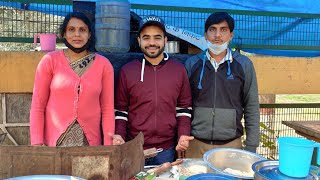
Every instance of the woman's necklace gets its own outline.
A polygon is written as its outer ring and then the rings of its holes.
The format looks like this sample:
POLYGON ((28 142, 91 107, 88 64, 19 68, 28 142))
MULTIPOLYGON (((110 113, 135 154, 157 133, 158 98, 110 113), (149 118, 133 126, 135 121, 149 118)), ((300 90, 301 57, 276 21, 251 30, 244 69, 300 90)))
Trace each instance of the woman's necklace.
POLYGON ((67 50, 63 50, 65 56, 68 63, 70 64, 72 61, 71 57, 68 55, 67 50))

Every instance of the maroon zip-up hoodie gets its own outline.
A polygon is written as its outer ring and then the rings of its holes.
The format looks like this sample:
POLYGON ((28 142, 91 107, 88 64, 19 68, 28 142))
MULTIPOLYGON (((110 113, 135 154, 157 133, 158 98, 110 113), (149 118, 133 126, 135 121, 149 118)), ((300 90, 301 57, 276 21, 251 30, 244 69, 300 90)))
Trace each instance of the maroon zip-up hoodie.
POLYGON ((167 149, 175 145, 175 138, 184 135, 190 135, 190 128, 191 108, 192 100, 190 87, 188 77, 185 69, 182 64, 171 59, 167 60, 162 60, 159 65, 155 66, 145 60, 145 66, 143 66, 142 60, 133 60, 122 67, 119 73, 117 84, 115 100, 116 128, 116 134, 120 135, 127 141, 133 139, 141 130, 144 135, 144 150, 153 147, 167 149))

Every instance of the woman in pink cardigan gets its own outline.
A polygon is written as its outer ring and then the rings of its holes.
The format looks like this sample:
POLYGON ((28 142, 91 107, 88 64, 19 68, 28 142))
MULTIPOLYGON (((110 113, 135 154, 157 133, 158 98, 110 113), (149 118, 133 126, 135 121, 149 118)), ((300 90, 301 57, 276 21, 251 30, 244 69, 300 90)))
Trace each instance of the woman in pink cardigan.
POLYGON ((88 18, 83 13, 75 12, 66 16, 63 23, 60 28, 60 34, 63 39, 67 49, 50 52, 43 57, 37 67, 35 78, 30 116, 30 133, 32 145, 63 146, 86 146, 111 145, 115 127, 114 112, 114 75, 113 68, 108 59, 98 54, 89 51, 93 43, 94 36, 90 28, 91 24, 88 18))

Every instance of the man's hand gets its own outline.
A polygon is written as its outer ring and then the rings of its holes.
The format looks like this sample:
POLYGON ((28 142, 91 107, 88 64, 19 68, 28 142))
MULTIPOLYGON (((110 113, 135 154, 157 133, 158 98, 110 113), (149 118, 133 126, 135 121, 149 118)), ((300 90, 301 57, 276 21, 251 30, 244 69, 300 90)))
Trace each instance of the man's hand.
POLYGON ((195 137, 191 136, 182 135, 179 139, 178 143, 176 147, 176 150, 178 154, 178 158, 184 158, 184 151, 186 151, 189 146, 189 141, 193 140, 194 138, 195 137))
POLYGON ((125 143, 125 142, 121 136, 116 134, 114 135, 112 135, 113 145, 120 145, 125 143))

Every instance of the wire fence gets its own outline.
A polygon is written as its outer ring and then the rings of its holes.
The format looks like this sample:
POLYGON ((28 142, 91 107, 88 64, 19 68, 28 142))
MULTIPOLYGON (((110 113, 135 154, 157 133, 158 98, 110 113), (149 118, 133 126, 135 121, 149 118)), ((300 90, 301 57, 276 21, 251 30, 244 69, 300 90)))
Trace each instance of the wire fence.
MULTIPOLYGON (((148 15, 153 14, 157 15, 164 19, 167 24, 191 31, 200 35, 204 34, 204 23, 206 19, 212 12, 223 11, 229 12, 234 18, 236 23, 235 30, 235 35, 231 43, 231 47, 239 48, 272 49, 310 50, 316 50, 320 49, 320 30, 320 14, 285 13, 269 12, 234 10, 203 8, 179 7, 151 5, 131 4, 131 11, 143 18, 148 15)), ((57 33, 58 27, 67 13, 73 11, 74 2, 71 0, 57 0, 53 1, 49 0, 5 0, 0 2, 0 42, 18 42, 33 43, 32 37, 36 33, 57 33)), ((91 11, 96 11, 93 5, 91 11)))
POLYGON ((296 134, 294 129, 282 124, 282 121, 320 121, 320 103, 304 103, 302 104, 260 104, 260 118, 261 124, 260 128, 261 136, 260 138, 261 142, 257 152, 261 155, 267 158, 272 159, 278 159, 278 145, 276 139, 279 137, 286 136, 297 137, 301 137, 300 135, 296 134))
POLYGON ((24 0, 26 1, 0 1, 0 42, 16 42, 33 43, 33 38, 34 34, 39 33, 58 33, 58 29, 60 25, 63 21, 65 15, 72 11, 72 1, 70 0, 41 1, 39 0, 30 1, 24 0))

